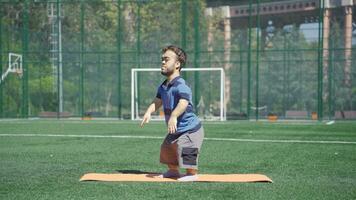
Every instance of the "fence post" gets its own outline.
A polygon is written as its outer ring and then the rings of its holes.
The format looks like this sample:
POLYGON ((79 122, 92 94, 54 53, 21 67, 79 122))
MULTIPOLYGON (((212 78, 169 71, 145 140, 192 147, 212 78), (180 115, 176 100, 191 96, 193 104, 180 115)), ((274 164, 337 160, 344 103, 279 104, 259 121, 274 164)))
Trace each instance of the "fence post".
POLYGON ((81 41, 80 46, 80 84, 80 108, 81 114, 80 112, 82 119, 84 116, 84 62, 83 64, 84 60, 84 7, 83 0, 81 0, 80 3, 80 37, 81 41))
MULTIPOLYGON (((199 68, 200 56, 200 38, 199 33, 200 29, 199 24, 199 14, 200 14, 199 10, 200 8, 198 3, 200 2, 196 1, 195 0, 196 7, 195 5, 194 18, 194 53, 195 51, 194 60, 194 66, 195 68, 199 68)), ((194 84, 195 90, 194 88, 195 93, 194 98, 194 102, 195 108, 198 104, 199 100, 200 97, 199 86, 200 79, 199 81, 199 74, 196 72, 194 72, 194 76, 195 80, 194 79, 194 84)))
POLYGON ((181 0, 181 45, 183 50, 186 50, 186 38, 187 36, 186 31, 187 21, 186 23, 187 15, 187 4, 186 0, 181 0))
POLYGON ((121 9, 121 0, 118 0, 118 11, 117 9, 118 14, 117 18, 118 22, 117 29, 117 60, 118 58, 117 70, 118 86, 117 84, 118 90, 118 97, 117 101, 118 109, 118 118, 121 118, 121 108, 122 104, 121 97, 121 43, 122 39, 121 30, 121 9))
MULTIPOLYGON (((181 46, 183 50, 187 52, 187 36, 186 32, 187 24, 187 0, 181 0, 181 46)), ((182 72, 183 78, 186 79, 187 79, 187 74, 184 72, 182 72)))
POLYGON ((247 119, 250 119, 251 103, 251 90, 250 92, 251 86, 251 45, 251 27, 252 15, 251 17, 252 4, 251 0, 249 0, 249 6, 248 13, 249 11, 248 24, 248 58, 247 79, 248 79, 247 84, 247 119))
MULTIPOLYGON (((141 68, 141 32, 140 34, 141 26, 141 2, 139 1, 137 1, 137 31, 136 50, 136 54, 137 68, 141 68)), ((140 89, 139 89, 141 85, 140 82, 141 82, 139 73, 137 73, 137 100, 135 101, 139 102, 135 105, 137 105, 137 110, 139 113, 140 107, 140 102, 141 97, 140 93, 140 89)))
POLYGON ((323 93, 323 25, 324 5, 324 0, 319 0, 319 17, 318 42, 318 96, 317 94, 318 102, 318 119, 320 122, 323 118, 323 93))
POLYGON ((328 55, 329 56, 328 71, 328 108, 329 120, 331 120, 333 118, 334 114, 334 89, 333 91, 334 85, 334 64, 334 42, 335 41, 331 40, 330 51, 328 55))
POLYGON ((28 68, 27 61, 28 49, 28 45, 29 39, 28 41, 29 19, 29 2, 30 1, 26 0, 24 2, 24 9, 22 18, 23 20, 23 27, 22 32, 23 30, 22 37, 22 55, 23 69, 22 88, 22 118, 28 118, 28 68))
POLYGON ((243 108, 243 86, 244 88, 243 81, 243 60, 242 41, 240 37, 239 41, 240 45, 239 43, 239 56, 240 60, 239 64, 240 64, 239 68, 239 72, 238 75, 239 73, 240 85, 239 96, 240 100, 239 101, 240 113, 244 112, 243 111, 242 106, 243 108))
MULTIPOLYGON (((0 72, 2 73, 3 70, 2 65, 3 64, 2 61, 3 52, 2 51, 2 4, 0 1, 0 72)), ((0 84, 0 118, 3 118, 4 117, 3 108, 3 87, 2 85, 4 84, 0 84)))
POLYGON ((255 115, 257 121, 259 118, 259 98, 259 62, 260 44, 260 38, 259 34, 260 28, 260 21, 259 8, 260 10, 259 3, 260 5, 260 0, 257 0, 257 26, 256 31, 257 29, 256 38, 257 42, 256 53, 256 104, 255 102, 256 106, 255 115))

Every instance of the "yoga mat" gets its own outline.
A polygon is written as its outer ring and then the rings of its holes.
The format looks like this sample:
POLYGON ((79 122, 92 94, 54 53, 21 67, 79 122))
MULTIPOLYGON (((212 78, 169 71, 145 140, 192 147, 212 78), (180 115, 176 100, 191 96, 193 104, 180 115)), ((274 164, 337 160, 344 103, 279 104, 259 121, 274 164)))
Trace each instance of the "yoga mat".
MULTIPOLYGON (((99 181, 134 182, 180 182, 175 179, 171 178, 160 178, 159 176, 160 174, 153 173, 133 174, 123 174, 117 173, 113 174, 95 173, 89 173, 82 176, 79 181, 99 181)), ((198 174, 198 180, 194 182, 268 182, 272 183, 273 181, 265 175, 259 174, 198 174)))

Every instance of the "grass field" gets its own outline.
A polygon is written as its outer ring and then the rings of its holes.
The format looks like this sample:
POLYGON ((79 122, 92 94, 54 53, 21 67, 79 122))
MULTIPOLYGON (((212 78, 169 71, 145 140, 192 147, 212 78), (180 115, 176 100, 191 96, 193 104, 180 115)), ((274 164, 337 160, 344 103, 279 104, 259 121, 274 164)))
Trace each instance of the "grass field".
POLYGON ((0 199, 193 199, 356 199, 356 122, 337 122, 331 125, 319 122, 301 123, 287 122, 279 123, 257 122, 245 122, 204 123, 206 140, 203 145, 200 160, 200 173, 215 173, 219 174, 238 173, 261 173, 271 178, 275 183, 152 183, 130 182, 79 182, 79 177, 88 172, 113 173, 122 170, 134 170, 156 172, 163 172, 166 167, 158 163, 159 149, 165 130, 164 122, 152 122, 142 129, 138 127, 138 122, 120 121, 79 121, 45 120, 0 120, 0 199), (131 136, 129 137, 99 137, 101 136, 131 136))

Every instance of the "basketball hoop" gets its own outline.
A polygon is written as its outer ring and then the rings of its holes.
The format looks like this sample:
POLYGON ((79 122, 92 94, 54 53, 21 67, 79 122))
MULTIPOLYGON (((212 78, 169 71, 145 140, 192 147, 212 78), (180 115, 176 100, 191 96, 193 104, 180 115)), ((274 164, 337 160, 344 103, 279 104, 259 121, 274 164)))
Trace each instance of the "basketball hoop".
POLYGON ((14 73, 20 78, 22 78, 23 74, 22 61, 22 55, 13 53, 9 53, 9 67, 12 73, 14 73))
POLYGON ((14 73, 20 78, 22 78, 23 74, 22 61, 22 55, 14 53, 9 53, 8 58, 8 67, 5 73, 1 74, 0 78, 0 84, 3 82, 8 75, 10 73, 14 73))

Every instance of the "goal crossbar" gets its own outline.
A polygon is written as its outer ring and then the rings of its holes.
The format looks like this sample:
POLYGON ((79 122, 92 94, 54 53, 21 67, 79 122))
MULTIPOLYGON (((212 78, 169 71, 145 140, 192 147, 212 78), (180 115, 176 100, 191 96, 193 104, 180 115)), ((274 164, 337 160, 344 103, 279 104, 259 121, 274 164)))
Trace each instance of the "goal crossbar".
MULTIPOLYGON (((158 68, 132 68, 131 71, 131 120, 140 120, 138 112, 138 96, 137 89, 138 91, 137 78, 137 72, 159 72, 162 70, 158 68)), ((183 68, 182 71, 216 71, 220 72, 220 121, 225 121, 226 119, 225 98, 224 96, 225 92, 225 76, 224 69, 222 68, 183 68)))

